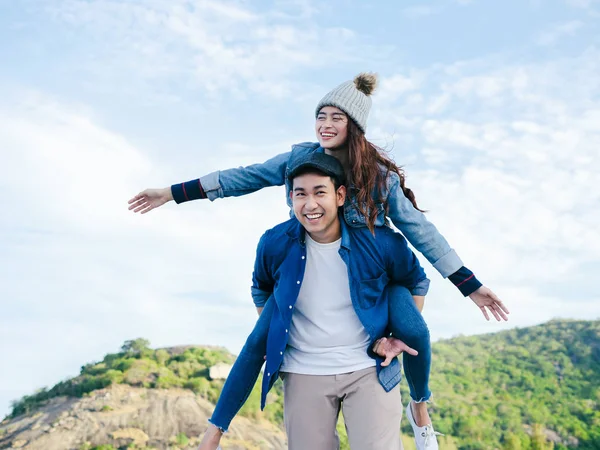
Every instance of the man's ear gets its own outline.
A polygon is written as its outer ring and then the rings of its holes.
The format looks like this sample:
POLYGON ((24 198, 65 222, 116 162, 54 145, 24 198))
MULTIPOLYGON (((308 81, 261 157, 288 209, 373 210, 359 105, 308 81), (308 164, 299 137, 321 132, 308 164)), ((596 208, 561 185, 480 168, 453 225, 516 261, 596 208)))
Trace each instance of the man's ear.
POLYGON ((346 187, 342 185, 338 189, 336 193, 337 197, 337 206, 340 207, 344 205, 346 197, 346 187))

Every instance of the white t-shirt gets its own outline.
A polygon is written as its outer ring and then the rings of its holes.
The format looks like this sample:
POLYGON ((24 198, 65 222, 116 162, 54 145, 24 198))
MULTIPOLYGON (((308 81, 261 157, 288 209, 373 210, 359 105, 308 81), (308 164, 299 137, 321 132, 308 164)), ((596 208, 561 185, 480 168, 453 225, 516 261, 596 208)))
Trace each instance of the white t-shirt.
POLYGON ((368 334, 358 318, 351 301, 347 267, 338 252, 341 244, 341 239, 331 243, 323 244, 315 242, 306 233, 307 256, 305 273, 296 304, 293 311, 288 344, 280 371, 285 372, 312 375, 331 375, 351 372, 375 366, 375 360, 369 357, 366 352, 370 341, 368 334))

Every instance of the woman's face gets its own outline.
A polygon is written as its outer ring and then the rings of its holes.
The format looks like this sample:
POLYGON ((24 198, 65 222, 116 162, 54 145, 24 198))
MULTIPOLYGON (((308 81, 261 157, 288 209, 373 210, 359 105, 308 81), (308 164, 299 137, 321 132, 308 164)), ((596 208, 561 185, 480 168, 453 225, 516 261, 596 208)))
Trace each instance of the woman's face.
POLYGON ((333 149, 345 146, 348 134, 348 117, 343 111, 336 107, 330 106, 324 106, 319 112, 316 119, 315 129, 317 138, 321 146, 326 149, 333 149))

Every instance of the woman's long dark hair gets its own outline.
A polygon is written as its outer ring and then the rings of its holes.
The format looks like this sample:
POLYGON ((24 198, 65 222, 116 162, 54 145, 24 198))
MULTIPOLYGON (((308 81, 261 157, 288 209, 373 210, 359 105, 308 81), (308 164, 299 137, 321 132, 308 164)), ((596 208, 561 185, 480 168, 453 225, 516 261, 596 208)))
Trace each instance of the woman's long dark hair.
POLYGON ((355 190, 355 195, 359 211, 367 220, 367 225, 370 231, 374 232, 378 212, 376 206, 376 201, 387 200, 380 198, 373 198, 373 191, 381 197, 386 190, 386 180, 391 171, 399 176, 401 188, 404 194, 411 202, 416 209, 423 212, 418 206, 413 192, 405 186, 405 175, 403 169, 399 167, 381 150, 367 140, 364 133, 350 117, 348 117, 348 146, 350 170, 348 177, 348 186, 352 186, 355 190), (381 166, 386 168, 385 172, 381 170, 381 166))

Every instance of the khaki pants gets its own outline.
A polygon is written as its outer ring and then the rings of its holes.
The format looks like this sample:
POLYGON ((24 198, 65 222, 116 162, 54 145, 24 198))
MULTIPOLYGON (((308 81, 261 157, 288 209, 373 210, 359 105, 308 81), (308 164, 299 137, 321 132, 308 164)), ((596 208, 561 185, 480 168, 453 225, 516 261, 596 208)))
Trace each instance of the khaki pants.
POLYGON ((374 367, 350 373, 327 376, 304 375, 289 373, 283 374, 284 392, 284 419, 287 433, 289 450, 339 450, 339 441, 336 431, 336 425, 340 409, 344 418, 351 450, 403 450, 400 438, 400 425, 402 414, 402 405, 398 386, 387 394, 379 382, 374 367))

